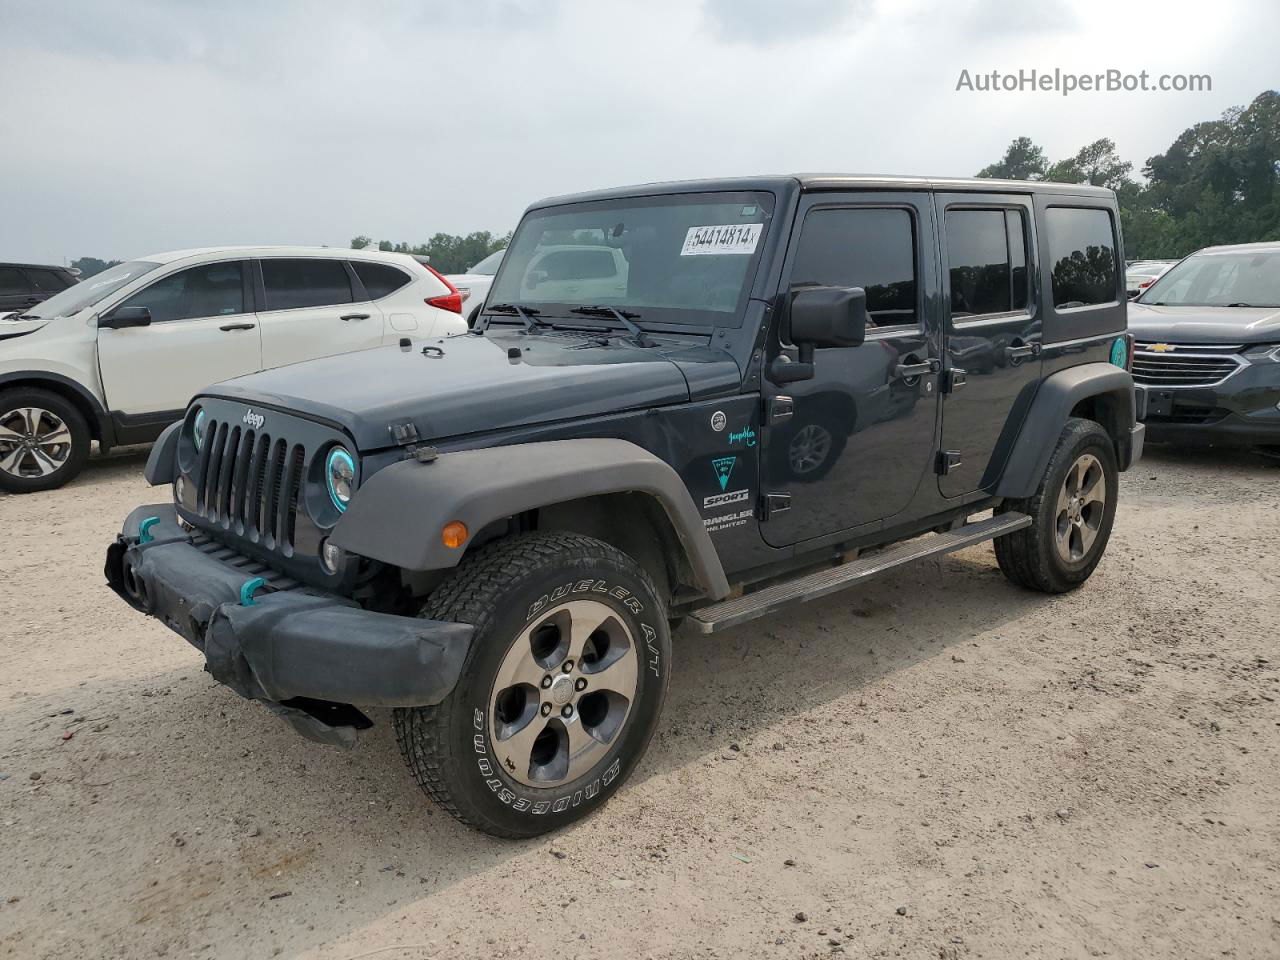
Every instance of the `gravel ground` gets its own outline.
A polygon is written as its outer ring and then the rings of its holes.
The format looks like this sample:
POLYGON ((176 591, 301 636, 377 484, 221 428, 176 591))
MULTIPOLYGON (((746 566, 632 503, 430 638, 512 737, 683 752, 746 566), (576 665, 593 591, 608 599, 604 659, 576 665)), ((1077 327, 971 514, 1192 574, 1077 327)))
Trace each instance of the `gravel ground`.
POLYGON ((4 597, 0 647, 0 956, 28 958, 181 957, 649 957, 1280 957, 1280 507, 1278 467, 1243 456, 1153 452, 1122 481, 1120 515, 1108 555, 1086 588, 1052 599, 1008 586, 988 548, 975 548, 712 638, 677 634, 671 695, 658 735, 638 773, 599 815, 551 838, 511 843, 479 836, 434 808, 409 780, 383 714, 360 748, 347 754, 311 745, 204 675, 197 652, 155 623, 132 613, 103 587, 102 552, 128 510, 149 498, 136 451, 93 462, 81 480, 54 494, 0 498, 4 597))

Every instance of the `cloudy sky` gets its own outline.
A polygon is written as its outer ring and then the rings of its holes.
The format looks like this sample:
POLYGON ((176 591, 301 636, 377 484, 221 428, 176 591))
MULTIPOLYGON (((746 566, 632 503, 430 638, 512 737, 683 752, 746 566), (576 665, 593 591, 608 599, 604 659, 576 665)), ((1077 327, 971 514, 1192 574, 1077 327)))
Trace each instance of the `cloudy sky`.
POLYGON ((546 195, 660 179, 803 170, 968 175, 999 157, 1014 135, 1030 135, 1056 159, 1103 135, 1139 166, 1187 127, 1280 83, 1273 40, 1280 34, 1280 6, 1270 0, 1163 0, 1159 2, 955 0, 934 5, 914 0, 344 0, 130 0, 0 0, 0 258, 56 262, 84 255, 123 259, 177 247, 247 242, 347 243, 354 234, 417 242, 438 231, 509 230, 527 202, 546 195), (1107 69, 1212 75, 1213 90, 1205 93, 957 93, 959 72, 1034 68, 1088 73, 1107 69))

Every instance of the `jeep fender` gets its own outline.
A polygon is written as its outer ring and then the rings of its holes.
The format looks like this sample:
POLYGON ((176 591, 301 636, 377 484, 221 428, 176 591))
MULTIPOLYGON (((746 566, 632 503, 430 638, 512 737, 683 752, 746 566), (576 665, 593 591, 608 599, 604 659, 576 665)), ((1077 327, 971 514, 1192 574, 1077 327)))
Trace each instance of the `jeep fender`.
POLYGON ((1116 444, 1120 470, 1128 469, 1141 450, 1141 425, 1135 426, 1135 395, 1132 377, 1126 370, 1105 362, 1093 362, 1058 371, 1045 379, 1038 389, 1019 432, 1005 469, 994 492, 1002 497, 1019 498, 1031 496, 1037 489, 1062 430, 1072 411, 1080 402, 1094 398, 1103 398, 1112 412, 1111 423, 1104 423, 1116 444))
POLYGON ((180 429, 185 421, 179 420, 165 428, 152 446, 144 470, 144 477, 151 486, 170 484, 176 479, 176 458, 180 429))
POLYGON ((465 551, 445 546, 440 538, 444 525, 460 520, 473 535, 492 522, 530 510, 602 494, 635 492, 651 496, 662 506, 683 548, 699 586, 714 600, 729 595, 728 583, 717 554, 688 490, 670 465, 632 442, 608 438, 586 438, 510 445, 440 454, 434 461, 422 463, 410 458, 382 469, 362 484, 331 536, 332 543, 357 554, 411 570, 438 570, 457 566, 465 551))

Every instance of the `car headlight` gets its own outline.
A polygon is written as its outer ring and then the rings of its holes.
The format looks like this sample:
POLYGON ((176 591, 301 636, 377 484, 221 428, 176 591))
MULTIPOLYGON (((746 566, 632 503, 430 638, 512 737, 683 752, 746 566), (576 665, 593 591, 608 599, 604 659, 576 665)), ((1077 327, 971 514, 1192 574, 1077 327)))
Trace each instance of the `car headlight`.
POLYGON ((205 414, 202 409, 197 411, 192 427, 194 444, 197 451, 201 450, 204 439, 204 428, 205 414))
POLYGON ((325 467, 326 485, 331 501, 339 512, 344 512, 351 500, 353 492, 355 468, 353 457, 344 447, 334 447, 328 454, 325 467))
POLYGON ((1243 356, 1251 362, 1280 362, 1280 345, 1261 345, 1244 352, 1243 356))

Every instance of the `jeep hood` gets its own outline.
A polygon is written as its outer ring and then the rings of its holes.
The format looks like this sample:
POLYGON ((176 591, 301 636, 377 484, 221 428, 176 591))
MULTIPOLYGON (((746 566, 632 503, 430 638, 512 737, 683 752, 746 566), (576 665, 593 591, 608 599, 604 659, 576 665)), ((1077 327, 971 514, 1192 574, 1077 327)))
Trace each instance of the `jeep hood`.
POLYGON ((1156 306, 1132 302, 1128 306, 1128 329, 1139 341, 1165 340, 1177 343, 1214 344, 1243 344, 1280 342, 1280 308, 1266 307, 1156 306))
POLYGON ((422 440, 429 441, 535 423, 576 419, 691 400, 690 379, 697 383, 696 395, 738 389, 742 378, 735 362, 724 352, 677 342, 641 349, 612 337, 604 344, 599 337, 559 331, 533 335, 505 331, 482 336, 468 334, 442 339, 415 339, 410 347, 389 346, 305 362, 226 381, 201 393, 279 409, 335 423, 347 431, 363 453, 393 445, 390 426, 412 419, 422 440), (687 378, 682 370, 697 367, 687 378))

